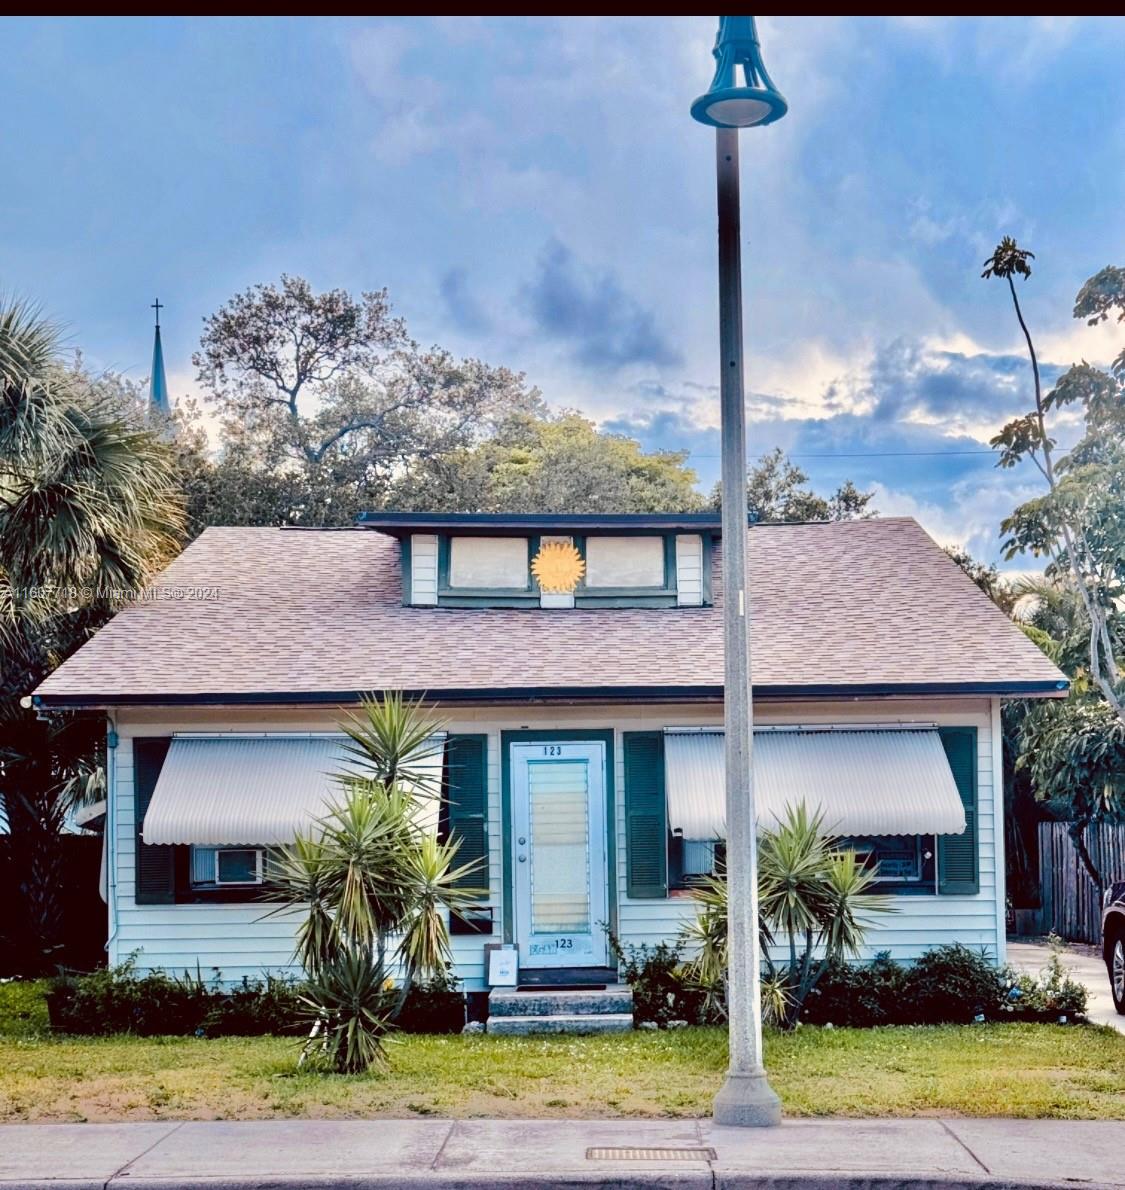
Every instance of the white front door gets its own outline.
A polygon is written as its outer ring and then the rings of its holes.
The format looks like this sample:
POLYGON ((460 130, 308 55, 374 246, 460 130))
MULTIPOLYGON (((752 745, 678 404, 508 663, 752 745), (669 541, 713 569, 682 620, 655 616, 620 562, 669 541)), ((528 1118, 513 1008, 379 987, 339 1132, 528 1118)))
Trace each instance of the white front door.
POLYGON ((511 748, 512 830, 516 938, 521 968, 604 967, 609 963, 604 923, 607 919, 606 808, 605 774, 606 750, 603 742, 512 744, 511 748))

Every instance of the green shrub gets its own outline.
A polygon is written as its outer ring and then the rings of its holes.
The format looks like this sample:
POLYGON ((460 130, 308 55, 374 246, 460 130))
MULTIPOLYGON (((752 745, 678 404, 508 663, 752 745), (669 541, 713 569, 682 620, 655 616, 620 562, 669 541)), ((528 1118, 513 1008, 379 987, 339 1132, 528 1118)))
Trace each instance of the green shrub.
POLYGON ((133 957, 113 969, 101 969, 87 975, 63 975, 52 981, 47 995, 48 1009, 52 1028, 63 1032, 83 1034, 108 1034, 126 1032, 144 1036, 164 1034, 192 1034, 200 1029, 210 1006, 211 991, 198 975, 171 976, 162 971, 154 971, 142 977, 137 974, 133 957))
POLYGON ((882 952, 869 964, 851 964, 838 960, 831 963, 806 1001, 802 1018, 807 1023, 869 1027, 905 1023, 909 1014, 904 1004, 907 970, 882 952))
POLYGON ((638 1025, 651 1022, 663 1027, 676 1020, 683 1020, 691 1024, 711 1023, 704 1020, 705 993, 690 982, 685 975, 680 947, 663 942, 651 947, 645 944, 624 946, 612 931, 607 931, 611 949, 618 961, 621 977, 633 990, 634 1023, 638 1025))
POLYGON ((997 969, 987 955, 958 944, 938 947, 923 954, 912 967, 901 966, 882 953, 870 964, 831 963, 807 1001, 803 1018, 808 1023, 860 1027, 897 1024, 922 1025, 1004 1019, 1047 1021, 1080 1016, 1086 1009, 1087 990, 1068 976, 1056 949, 1040 976, 997 969))
POLYGON ((1056 941, 1052 946, 1050 959, 1038 977, 1025 973, 1008 972, 1007 986, 1003 1007, 1005 1012, 1021 1019, 1053 1021, 1064 1015, 1068 1018, 1085 1013, 1088 995, 1086 987, 1074 981, 1061 963, 1061 944, 1056 941))
POLYGON ((67 974, 52 980, 46 997, 51 1027, 60 1032, 84 1035, 130 1033, 141 1036, 170 1035, 225 1036, 289 1032, 298 1010, 298 994, 293 982, 267 975, 263 981, 246 980, 231 990, 220 985, 218 973, 212 983, 206 983, 198 973, 174 976, 160 970, 138 976, 134 955, 121 965, 87 974, 67 974))
POLYGON ((976 951, 958 943, 936 947, 926 952, 907 970, 903 990, 903 1009, 914 1024, 969 1023, 979 1019, 995 1019, 1000 1015, 1006 992, 1004 976, 983 951, 976 951))
MULTIPOLYGON (((294 980, 267 974, 260 980, 245 978, 233 988, 221 985, 218 973, 209 984, 197 973, 172 976, 160 970, 138 976, 134 956, 118 967, 85 974, 67 974, 51 980, 46 996, 50 1025, 56 1031, 79 1035, 106 1035, 118 1033, 212 1037, 292 1034, 300 1029, 308 1014, 302 1000, 304 985, 294 980)), ((465 998, 456 979, 448 973, 413 985, 394 1023, 397 1028, 408 1033, 452 1033, 461 1031, 465 1020, 465 998)), ((395 1009, 395 997, 379 993, 379 1002, 395 1009)))
POLYGON ((245 978, 233 989, 214 990, 206 1016, 197 1032, 209 1037, 277 1035, 294 1033, 299 1009, 300 985, 293 980, 267 974, 261 982, 245 978))
POLYGON ((395 1021, 397 1030, 408 1033, 448 1034, 461 1032, 466 1020, 466 1006, 465 995, 460 989, 460 981, 448 971, 424 981, 417 981, 413 984, 395 1021))

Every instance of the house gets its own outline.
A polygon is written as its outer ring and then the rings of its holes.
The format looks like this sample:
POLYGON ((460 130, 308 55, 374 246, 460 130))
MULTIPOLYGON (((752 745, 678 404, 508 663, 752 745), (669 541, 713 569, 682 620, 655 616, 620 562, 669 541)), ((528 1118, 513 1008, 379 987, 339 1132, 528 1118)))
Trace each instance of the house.
MULTIPOLYGON (((446 722, 433 750, 451 800, 440 827, 461 837, 463 858, 483 860, 489 888, 473 915, 453 927, 457 972, 470 990, 487 986, 486 946, 518 946, 521 978, 545 983, 613 978, 603 922, 629 944, 671 939, 692 910, 689 889, 713 867, 723 832, 723 585, 720 523, 715 515, 461 515, 371 514, 347 530, 214 528, 203 533, 154 584, 43 683, 33 698, 42 713, 79 709, 105 714, 109 733, 107 863, 110 962, 137 952, 139 968, 218 970, 226 981, 291 968, 293 921, 265 914, 258 900, 264 851, 321 811, 338 754, 337 720, 365 692, 392 690, 427 696, 446 722)), ((1063 696, 1067 681, 911 519, 889 518, 855 522, 751 526, 749 534, 757 805, 761 823, 800 799, 823 809, 829 826, 867 856, 898 910, 870 930, 868 950, 907 960, 935 944, 959 941, 1004 957, 1005 917, 1000 713, 1004 699, 1063 696)))

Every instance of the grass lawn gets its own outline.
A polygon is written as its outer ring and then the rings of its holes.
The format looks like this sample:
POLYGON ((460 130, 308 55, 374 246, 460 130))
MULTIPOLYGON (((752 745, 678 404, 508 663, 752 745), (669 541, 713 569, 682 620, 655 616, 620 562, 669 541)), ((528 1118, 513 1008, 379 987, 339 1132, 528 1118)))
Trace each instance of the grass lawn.
MULTIPOLYGON (((55 1038, 46 1035, 40 992, 31 985, 0 984, 0 1121, 147 1120, 165 1118, 353 1117, 431 1115, 471 1117, 694 1116, 707 1114, 727 1061, 724 1030, 698 1029, 584 1038, 400 1037, 392 1047, 390 1071, 359 1078, 298 1073, 294 1042, 275 1038, 55 1038)), ((1106 1029, 1006 1024, 982 1026, 860 1030, 803 1028, 792 1034, 767 1036, 765 1060, 788 1115, 912 1116, 928 1114, 1070 1118, 1125 1118, 1125 1037, 1106 1029)))

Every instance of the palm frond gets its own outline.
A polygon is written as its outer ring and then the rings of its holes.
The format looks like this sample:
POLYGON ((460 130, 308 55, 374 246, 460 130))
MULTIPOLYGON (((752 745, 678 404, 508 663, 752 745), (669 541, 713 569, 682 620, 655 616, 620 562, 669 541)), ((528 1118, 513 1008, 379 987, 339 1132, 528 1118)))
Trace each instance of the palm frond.
POLYGON ((359 713, 349 713, 340 726, 351 742, 345 746, 346 753, 351 759, 349 769, 358 775, 379 781, 389 787, 399 783, 410 786, 420 797, 435 798, 440 796, 440 780, 433 776, 432 760, 442 745, 438 737, 445 725, 421 699, 411 700, 396 692, 386 692, 380 697, 373 694, 363 697, 359 713))

